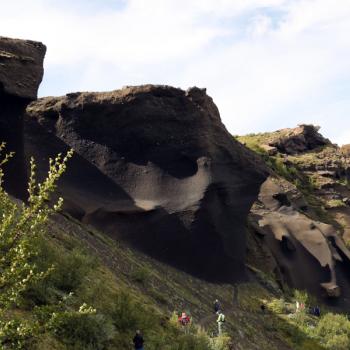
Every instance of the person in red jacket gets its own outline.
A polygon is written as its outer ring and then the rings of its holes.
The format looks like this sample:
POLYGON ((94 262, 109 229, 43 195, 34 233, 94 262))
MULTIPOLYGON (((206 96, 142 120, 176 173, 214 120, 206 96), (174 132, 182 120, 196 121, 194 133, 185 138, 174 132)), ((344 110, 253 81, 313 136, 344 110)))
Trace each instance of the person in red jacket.
POLYGON ((184 312, 183 311, 181 315, 178 319, 179 323, 183 326, 185 326, 189 325, 191 321, 189 316, 184 312))

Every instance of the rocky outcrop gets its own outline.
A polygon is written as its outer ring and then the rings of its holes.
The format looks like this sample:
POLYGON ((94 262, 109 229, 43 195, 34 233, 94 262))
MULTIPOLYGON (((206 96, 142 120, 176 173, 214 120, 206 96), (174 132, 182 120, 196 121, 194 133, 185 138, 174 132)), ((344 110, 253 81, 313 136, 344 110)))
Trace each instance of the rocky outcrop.
POLYGON ((26 181, 24 161, 23 142, 23 115, 26 107, 30 101, 36 99, 38 88, 43 76, 43 61, 46 49, 44 45, 40 43, 31 41, 19 40, 0 37, 0 142, 6 142, 7 146, 7 151, 16 152, 13 160, 6 165, 5 189, 15 196, 22 198, 26 197, 26 181))
POLYGON ((273 138, 269 141, 268 146, 276 147, 279 152, 289 154, 296 154, 308 151, 313 150, 319 147, 332 144, 329 140, 325 138, 318 132, 320 128, 316 126, 312 125, 308 125, 302 124, 296 128, 288 129, 284 129, 280 130, 275 133, 273 138))
MULTIPOLYGON (((26 151, 41 160, 73 147, 76 153, 59 188, 66 201, 65 210, 75 217, 108 233, 116 240, 122 240, 158 259, 206 279, 220 281, 231 281, 244 278, 246 241, 246 218, 252 203, 256 200, 260 186, 268 174, 268 170, 259 158, 232 138, 222 123, 217 108, 204 89, 192 88, 186 91, 166 86, 145 85, 104 93, 75 93, 57 98, 44 98, 33 103, 27 108, 26 135, 26 151)), ((43 174, 46 170, 41 161, 39 172, 43 174)))
POLYGON ((350 252, 345 246, 336 229, 331 225, 312 219, 312 216, 306 214, 300 209, 304 206, 301 201, 302 195, 295 186, 280 178, 274 177, 269 177, 262 186, 258 202, 254 205, 250 217, 251 227, 261 238, 261 244, 267 245, 273 257, 280 277, 286 283, 294 288, 303 289, 321 297, 334 298, 339 298, 338 303, 350 307, 346 297, 350 291, 350 281, 346 272, 350 264, 350 252))

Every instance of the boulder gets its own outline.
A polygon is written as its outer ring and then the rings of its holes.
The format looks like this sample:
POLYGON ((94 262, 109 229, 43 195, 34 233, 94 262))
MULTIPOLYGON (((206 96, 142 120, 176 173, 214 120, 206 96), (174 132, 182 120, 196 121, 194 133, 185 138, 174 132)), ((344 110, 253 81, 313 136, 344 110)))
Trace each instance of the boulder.
POLYGON ((5 181, 4 185, 6 190, 13 195, 22 199, 26 198, 26 176, 24 160, 23 141, 23 115, 26 107, 32 100, 36 99, 38 88, 43 76, 43 61, 46 49, 44 45, 37 42, 0 37, 0 142, 6 142, 6 152, 15 152, 14 158, 6 165, 5 174, 5 181))
MULTIPOLYGON (((26 151, 42 160, 71 148, 77 152, 68 167, 68 171, 60 183, 59 190, 66 201, 66 211, 80 220, 108 233, 113 239, 126 241, 134 247, 160 260, 208 280, 223 281, 234 281, 245 278, 246 220, 250 207, 256 199, 261 185, 269 172, 261 159, 243 146, 232 137, 221 122, 218 109, 204 89, 192 88, 186 91, 168 86, 145 85, 102 93, 75 93, 56 98, 44 98, 34 102, 27 108, 26 129, 26 151)), ((46 170, 44 161, 39 167, 39 173, 43 174, 46 170)))
POLYGON ((278 153, 278 149, 275 147, 269 145, 263 144, 259 146, 270 156, 274 156, 278 153))
POLYGON ((318 132, 320 128, 318 126, 302 124, 296 128, 292 129, 283 129, 276 132, 276 137, 269 141, 269 146, 277 148, 279 152, 289 154, 297 154, 316 149, 316 148, 327 145, 331 145, 331 142, 325 138, 318 132))

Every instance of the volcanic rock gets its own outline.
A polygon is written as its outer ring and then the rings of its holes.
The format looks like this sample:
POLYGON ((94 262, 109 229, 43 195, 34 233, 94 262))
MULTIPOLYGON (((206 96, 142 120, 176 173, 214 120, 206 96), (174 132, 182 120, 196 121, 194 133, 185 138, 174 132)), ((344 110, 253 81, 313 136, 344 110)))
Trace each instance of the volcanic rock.
POLYGON ((250 207, 256 199, 261 185, 268 174, 268 170, 260 158, 236 141, 226 130, 220 119, 219 111, 204 89, 192 88, 186 91, 166 86, 145 85, 104 93, 75 93, 56 98, 44 98, 34 102, 27 108, 26 129, 26 150, 29 155, 33 154, 40 160, 39 173, 44 174, 46 169, 42 160, 71 148, 76 152, 59 187, 61 194, 66 200, 65 210, 85 223, 91 224, 107 233, 116 240, 122 240, 158 259, 206 279, 218 281, 232 281, 241 279, 245 277, 246 220, 250 207))
MULTIPOLYGON (((294 202, 292 193, 296 190, 291 183, 288 190, 288 182, 279 177, 269 177, 261 187, 259 198, 259 205, 254 205, 250 218, 251 226, 267 246, 275 260, 284 282, 293 288, 304 289, 315 295, 322 297, 340 298, 346 296, 350 291, 350 280, 346 271, 350 265, 350 252, 345 246, 336 229, 331 225, 313 220, 310 216, 300 212, 294 202), (289 199, 290 203, 286 207, 285 200, 281 202, 282 194, 289 199)), ((346 303, 349 308, 347 299, 338 300, 341 306, 346 303)))
POLYGON ((4 37, 0 37, 0 82, 1 90, 8 95, 20 97, 31 100, 37 99, 37 91, 43 76, 43 60, 46 52, 46 48, 42 43, 33 41, 6 38, 4 37))
POLYGON ((276 132, 277 137, 269 142, 269 146, 276 147, 279 152, 289 154, 295 154, 304 152, 315 149, 321 146, 331 145, 331 142, 325 138, 318 132, 320 128, 316 126, 312 125, 307 125, 303 124, 293 129, 283 129, 276 132))
POLYGON ((26 195, 26 181, 24 161, 23 142, 23 116, 26 106, 37 97, 37 91, 43 75, 43 60, 45 55, 46 49, 44 45, 38 42, 12 39, 0 37, 0 142, 6 142, 6 152, 15 152, 15 157, 6 166, 5 189, 12 194, 23 199, 26 195))
POLYGON ((270 156, 273 156, 277 154, 278 153, 278 149, 275 147, 269 145, 263 144, 259 146, 270 156))

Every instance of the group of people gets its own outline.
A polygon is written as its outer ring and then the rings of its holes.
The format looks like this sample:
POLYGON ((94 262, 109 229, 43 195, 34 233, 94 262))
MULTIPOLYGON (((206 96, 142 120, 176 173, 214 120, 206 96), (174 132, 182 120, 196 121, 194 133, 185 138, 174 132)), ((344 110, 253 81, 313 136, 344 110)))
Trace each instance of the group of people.
MULTIPOLYGON (((216 321, 218 326, 218 333, 220 336, 223 332, 223 326, 225 322, 225 315, 223 314, 221 305, 219 301, 220 300, 215 300, 214 303, 214 313, 218 316, 216 321)), ((178 317, 178 322, 184 329, 186 333, 186 331, 191 323, 191 318, 186 312, 182 312, 178 317)), ((137 330, 135 335, 133 339, 135 350, 144 350, 143 343, 144 345, 144 339, 140 331, 141 330, 137 330)))
MULTIPOLYGON (((307 312, 312 315, 319 317, 321 316, 321 311, 319 306, 310 306, 309 308, 308 306, 307 312)), ((304 311, 305 309, 305 304, 298 301, 296 301, 296 312, 304 311)))

